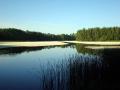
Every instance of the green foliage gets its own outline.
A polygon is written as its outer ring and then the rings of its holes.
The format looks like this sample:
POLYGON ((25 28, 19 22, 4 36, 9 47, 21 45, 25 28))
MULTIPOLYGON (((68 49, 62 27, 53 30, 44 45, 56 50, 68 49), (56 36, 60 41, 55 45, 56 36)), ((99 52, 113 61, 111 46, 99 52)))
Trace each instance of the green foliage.
POLYGON ((77 31, 76 38, 76 40, 81 41, 107 41, 118 40, 116 41, 120 40, 120 27, 106 27, 108 28, 105 27, 103 28, 92 28, 84 29, 77 31))
POLYGON ((50 34, 49 33, 47 34, 39 32, 37 32, 25 31, 13 28, 9 28, 5 29, 0 29, 0 41, 50 41, 65 40, 75 40, 75 38, 74 34, 69 34, 71 35, 66 34, 62 34, 58 35, 50 34))

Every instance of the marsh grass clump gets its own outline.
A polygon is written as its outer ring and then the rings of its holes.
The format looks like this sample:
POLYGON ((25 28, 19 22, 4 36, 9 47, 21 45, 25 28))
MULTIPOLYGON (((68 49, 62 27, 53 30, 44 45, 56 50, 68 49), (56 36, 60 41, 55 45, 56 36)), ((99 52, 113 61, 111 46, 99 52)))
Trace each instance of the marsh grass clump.
POLYGON ((68 83, 68 77, 67 73, 68 75, 68 70, 67 70, 65 62, 64 64, 62 63, 60 63, 55 65, 49 64, 48 63, 49 67, 50 68, 48 68, 42 73, 42 77, 41 78, 42 84, 40 85, 42 89, 43 90, 65 90, 68 88, 66 87, 68 83))
POLYGON ((69 80, 70 90, 79 90, 84 89, 82 90, 89 89, 98 89, 96 88, 101 87, 99 86, 101 82, 100 80, 101 78, 100 74, 101 76, 101 71, 103 66, 102 65, 102 61, 100 57, 96 56, 91 56, 93 55, 89 56, 85 55, 83 56, 74 56, 74 59, 72 60, 70 60, 70 66, 69 64, 70 68, 69 66, 70 75, 69 80))
POLYGON ((98 87, 99 86, 98 82, 101 83, 99 82, 100 78, 101 69, 102 65, 101 60, 98 56, 78 55, 74 55, 69 58, 66 58, 66 60, 61 60, 63 61, 56 64, 50 64, 50 63, 48 64, 49 68, 47 68, 45 72, 42 73, 41 81, 42 83, 41 82, 41 87, 42 89, 40 90, 75 90, 86 89, 84 88, 88 89, 93 88, 94 90, 94 87, 98 87))

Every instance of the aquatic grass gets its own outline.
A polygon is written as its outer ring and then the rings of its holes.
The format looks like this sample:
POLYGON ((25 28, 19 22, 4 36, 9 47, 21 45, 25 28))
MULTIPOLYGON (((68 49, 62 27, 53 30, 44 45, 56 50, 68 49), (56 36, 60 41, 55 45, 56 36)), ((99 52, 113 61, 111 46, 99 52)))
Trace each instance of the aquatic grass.
MULTIPOLYGON (((43 72, 41 78, 41 82, 42 82, 40 86, 41 86, 41 90, 78 90, 91 87, 94 88, 94 84, 98 82, 100 79, 100 75, 98 75, 102 72, 100 72, 102 67, 101 59, 97 56, 78 55, 74 55, 68 58, 65 59, 67 60, 62 60, 62 62, 59 62, 55 64, 48 63, 46 67, 50 67, 45 69, 47 70, 43 72), (87 81, 91 83, 92 82, 93 84, 89 86, 89 84, 86 88, 86 83, 87 81)), ((96 88, 98 85, 97 83, 96 88)))
POLYGON ((48 64, 50 68, 47 68, 46 72, 42 73, 42 78, 41 76, 42 81, 42 85, 41 86, 42 90, 67 90, 65 89, 64 89, 66 85, 65 86, 67 75, 66 74, 66 70, 64 69, 64 65, 63 64, 59 64, 58 66, 58 64, 56 65, 48 64))

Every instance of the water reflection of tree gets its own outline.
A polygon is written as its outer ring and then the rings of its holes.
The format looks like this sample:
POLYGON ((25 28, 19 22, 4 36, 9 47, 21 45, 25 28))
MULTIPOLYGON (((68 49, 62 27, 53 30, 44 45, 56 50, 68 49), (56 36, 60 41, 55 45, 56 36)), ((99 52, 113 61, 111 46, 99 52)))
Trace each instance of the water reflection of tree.
POLYGON ((44 49, 49 49, 57 47, 66 48, 70 45, 64 45, 62 46, 47 46, 33 47, 16 47, 4 48, 2 49, 1 47, 0 51, 0 55, 13 55, 20 54, 26 52, 36 51, 44 49))
POLYGON ((102 58, 103 58, 104 62, 104 63, 108 64, 106 66, 106 68, 102 74, 102 78, 104 87, 111 89, 112 87, 113 90, 116 89, 120 89, 120 69, 119 71, 120 65, 120 49, 107 49, 105 50, 104 50, 102 58))
POLYGON ((41 50, 45 48, 43 47, 33 47, 35 48, 29 47, 10 47, 12 48, 8 48, 0 49, 0 55, 13 55, 20 54, 24 52, 27 52, 41 50))
POLYGON ((99 88, 100 90, 101 86, 100 86, 101 84, 101 77, 102 67, 102 63, 99 57, 95 56, 97 57, 93 57, 91 56, 87 57, 81 56, 82 57, 78 57, 71 63, 70 64, 70 90, 86 90, 90 89, 95 90, 99 88))
POLYGON ((75 46, 78 53, 87 54, 85 53, 90 54, 92 54, 97 55, 95 54, 99 55, 102 54, 103 50, 94 50, 85 48, 86 45, 80 44, 76 44, 75 46))

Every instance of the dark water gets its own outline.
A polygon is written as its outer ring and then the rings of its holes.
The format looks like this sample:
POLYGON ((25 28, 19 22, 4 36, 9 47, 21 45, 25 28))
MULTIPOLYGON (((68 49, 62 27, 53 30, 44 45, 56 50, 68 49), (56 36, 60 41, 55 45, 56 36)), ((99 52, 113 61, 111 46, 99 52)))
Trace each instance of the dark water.
POLYGON ((118 49, 113 49, 95 50, 86 49, 83 45, 76 44, 78 45, 63 46, 61 47, 48 47, 28 48, 15 48, 1 49, 0 52, 0 90, 87 90, 91 89, 93 90, 114 89, 120 89, 120 50, 118 49))

